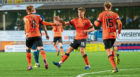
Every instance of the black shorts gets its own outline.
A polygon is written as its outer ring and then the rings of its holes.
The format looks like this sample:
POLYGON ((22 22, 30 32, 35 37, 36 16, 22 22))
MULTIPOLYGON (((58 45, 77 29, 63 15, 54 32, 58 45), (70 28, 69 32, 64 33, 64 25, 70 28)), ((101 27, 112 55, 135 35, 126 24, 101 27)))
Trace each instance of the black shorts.
POLYGON ((77 49, 79 46, 85 48, 86 46, 86 39, 76 40, 75 38, 74 41, 69 45, 75 49, 77 49))
POLYGON ((30 38, 26 39, 26 46, 30 48, 34 45, 39 46, 43 46, 43 43, 41 37, 28 37, 30 38))
POLYGON ((107 49, 112 48, 114 44, 116 39, 107 39, 103 40, 103 42, 106 50, 107 49))
POLYGON ((53 41, 55 44, 58 40, 59 43, 62 43, 62 37, 54 37, 53 41))

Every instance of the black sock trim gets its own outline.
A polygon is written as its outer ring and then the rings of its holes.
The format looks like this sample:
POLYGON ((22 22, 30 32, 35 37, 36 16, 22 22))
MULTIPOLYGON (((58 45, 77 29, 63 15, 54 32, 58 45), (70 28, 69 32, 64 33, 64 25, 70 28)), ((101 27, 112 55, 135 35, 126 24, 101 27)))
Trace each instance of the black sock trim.
POLYGON ((65 53, 65 55, 69 56, 69 53, 65 53))
POLYGON ((87 57, 87 53, 86 55, 85 53, 83 57, 87 57))
POLYGON ((28 53, 30 53, 32 51, 29 49, 25 51, 28 53))
POLYGON ((39 51, 44 50, 43 48, 37 51, 41 52, 39 51))
POLYGON ((108 58, 114 55, 112 55, 112 54, 108 56, 108 58))

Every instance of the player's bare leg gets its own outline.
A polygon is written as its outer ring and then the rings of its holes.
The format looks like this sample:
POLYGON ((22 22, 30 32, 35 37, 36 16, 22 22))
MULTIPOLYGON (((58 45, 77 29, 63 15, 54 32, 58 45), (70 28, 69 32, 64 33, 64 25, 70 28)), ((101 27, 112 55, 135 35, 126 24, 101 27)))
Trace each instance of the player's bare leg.
POLYGON ((85 54, 85 48, 81 47, 80 48, 80 52, 83 57, 86 67, 83 69, 90 69, 90 64, 89 63, 87 54, 85 54))
POLYGON ((113 53, 112 55, 112 51, 111 48, 107 48, 109 49, 106 49, 106 51, 108 55, 109 60, 113 68, 113 72, 112 70, 113 73, 118 72, 118 70, 115 63, 113 53))
POLYGON ((60 63, 56 62, 54 62, 52 63, 58 67, 61 67, 61 64, 65 62, 63 61, 66 61, 69 56, 69 55, 74 48, 73 48, 70 46, 63 57, 62 58, 59 62, 60 63))
POLYGON ((61 57, 63 57, 63 52, 64 52, 62 43, 59 43, 59 45, 61 52, 61 57))
POLYGON ((45 52, 42 46, 36 48, 40 51, 41 56, 42 56, 45 68, 48 69, 48 62, 47 61, 45 52))
POLYGON ((57 50, 57 56, 59 56, 59 50, 56 44, 57 43, 53 43, 54 48, 57 50))
POLYGON ((28 64, 27 70, 31 70, 32 69, 31 58, 31 49, 27 47, 26 48, 26 56, 28 64))

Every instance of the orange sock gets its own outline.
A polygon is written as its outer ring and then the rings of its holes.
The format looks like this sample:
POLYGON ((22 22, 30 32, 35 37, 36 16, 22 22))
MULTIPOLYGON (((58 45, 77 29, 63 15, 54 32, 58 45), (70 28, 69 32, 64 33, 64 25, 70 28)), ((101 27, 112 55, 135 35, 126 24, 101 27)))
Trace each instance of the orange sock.
POLYGON ((40 52, 43 59, 46 60, 46 55, 44 50, 41 50, 40 52))
POLYGON ((58 51, 59 51, 58 47, 55 45, 54 44, 54 48, 58 51))
POLYGON ((61 49, 60 47, 61 51, 61 56, 63 56, 63 52, 64 52, 62 47, 61 49))
POLYGON ((109 59, 111 64, 114 70, 115 68, 116 70, 116 66, 113 55, 109 55, 109 59))
POLYGON ((61 60, 63 64, 63 62, 70 56, 68 55, 70 54, 66 53, 61 60))
POLYGON ((114 51, 112 51, 112 55, 115 56, 116 55, 114 51))
POLYGON ((28 53, 27 51, 26 55, 27 61, 29 66, 31 66, 31 53, 28 53))
POLYGON ((86 53, 83 57, 84 61, 86 65, 89 65, 88 57, 86 53))

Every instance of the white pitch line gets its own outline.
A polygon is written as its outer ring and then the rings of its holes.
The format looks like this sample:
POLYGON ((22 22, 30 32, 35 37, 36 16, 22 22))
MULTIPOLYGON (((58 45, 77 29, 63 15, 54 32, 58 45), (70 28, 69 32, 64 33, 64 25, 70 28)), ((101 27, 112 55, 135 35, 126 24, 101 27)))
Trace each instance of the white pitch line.
MULTIPOLYGON (((115 77, 132 77, 129 75, 125 75, 127 74, 123 75, 119 75, 115 74, 115 76, 115 77)), ((99 77, 110 77, 114 76, 114 75, 106 75, 102 76, 96 76, 99 77)), ((134 77, 140 77, 139 75, 131 75, 134 77)))
MULTIPOLYGON (((105 70, 105 71, 93 72, 80 74, 75 77, 82 77, 89 74, 98 74, 111 71, 112 70, 105 70)), ((140 68, 135 68, 131 69, 118 69, 123 71, 126 70, 131 70, 140 69, 140 68)))

